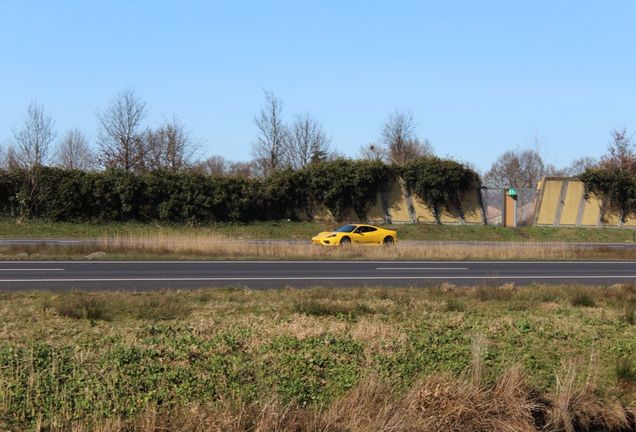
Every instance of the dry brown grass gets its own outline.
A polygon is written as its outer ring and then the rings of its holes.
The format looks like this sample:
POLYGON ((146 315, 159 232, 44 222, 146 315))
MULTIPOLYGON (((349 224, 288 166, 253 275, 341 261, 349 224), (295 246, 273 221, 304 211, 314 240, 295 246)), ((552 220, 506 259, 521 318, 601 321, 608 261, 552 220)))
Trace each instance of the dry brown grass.
POLYGON ((598 431, 633 430, 636 426, 635 420, 629 408, 623 407, 618 401, 601 398, 597 392, 596 383, 596 377, 598 370, 598 360, 595 356, 591 356, 587 372, 582 380, 576 374, 580 372, 576 362, 571 362, 565 366, 562 374, 557 374, 557 388, 547 411, 547 425, 554 430, 567 432, 588 431, 598 431))
POLYGON ((585 247, 571 243, 540 243, 534 242, 520 243, 492 242, 487 247, 481 242, 469 243, 428 242, 424 244, 410 243, 399 243, 392 247, 373 245, 346 247, 322 247, 304 243, 277 241, 238 240, 214 234, 197 232, 187 233, 160 232, 113 235, 99 238, 95 244, 80 244, 62 245, 40 244, 12 245, 0 247, 0 260, 67 259, 99 259, 128 258, 159 259, 163 258, 178 259, 270 259, 332 260, 347 259, 405 260, 410 259, 433 260, 458 260, 465 259, 494 260, 501 259, 512 260, 519 259, 542 260, 610 259, 636 259, 636 248, 614 248, 602 245, 585 247))
POLYGON ((235 401, 220 401, 214 405, 195 405, 160 411, 150 406, 137 418, 125 420, 116 418, 96 423, 87 419, 76 422, 71 426, 43 425, 51 431, 148 432, 170 431, 223 432, 446 432, 529 432, 632 431, 636 426, 631 408, 614 401, 604 401, 593 392, 588 383, 580 384, 572 376, 568 376, 560 389, 552 398, 539 395, 527 386, 519 367, 511 367, 496 382, 486 385, 478 385, 466 380, 443 374, 430 376, 417 382, 407 392, 400 392, 375 375, 367 378, 329 406, 322 408, 303 408, 293 405, 284 405, 274 399, 245 405, 235 401))
POLYGON ((259 242, 237 241, 214 235, 194 233, 190 235, 166 233, 147 234, 118 236, 102 238, 99 242, 99 249, 112 254, 130 253, 152 255, 174 255, 202 257, 216 259, 235 259, 248 258, 271 259, 434 259, 583 259, 588 258, 629 259, 636 258, 636 250, 629 248, 625 249, 609 248, 601 245, 597 247, 585 247, 567 243, 542 243, 508 244, 504 242, 485 247, 479 243, 460 244, 441 242, 422 244, 399 244, 393 247, 372 246, 336 247, 323 247, 301 243, 259 242))

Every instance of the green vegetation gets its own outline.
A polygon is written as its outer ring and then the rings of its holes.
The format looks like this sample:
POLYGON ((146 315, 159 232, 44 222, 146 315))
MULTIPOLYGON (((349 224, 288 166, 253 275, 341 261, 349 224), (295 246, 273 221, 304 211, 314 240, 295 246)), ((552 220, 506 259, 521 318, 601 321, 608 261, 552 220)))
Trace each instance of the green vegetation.
POLYGON ((625 305, 636 303, 636 288, 630 286, 596 287, 515 286, 511 285, 464 288, 446 285, 425 289, 288 289, 253 291, 239 288, 143 293, 106 292, 30 293, 0 293, 0 429, 95 430, 156 430, 152 424, 172 430, 252 430, 259 423, 263 430, 299 431, 382 430, 414 431, 406 426, 425 422, 438 425, 438 430, 535 430, 534 409, 556 422, 543 430, 608 430, 628 423, 627 406, 635 400, 636 326, 624 319, 625 305), (377 417, 393 414, 401 418, 400 428, 379 427, 377 417), (507 421, 527 422, 526 428, 506 429, 507 421), (597 429, 567 428, 586 420, 597 429), (476 409, 484 415, 455 416, 476 409), (589 297, 593 302, 572 302, 572 298, 589 297), (276 417, 279 426, 262 426, 276 417))
POLYGON ((452 213, 458 213, 463 220, 465 209, 462 208, 462 202, 467 192, 473 191, 480 187, 479 175, 467 166, 452 160, 444 160, 437 157, 429 157, 413 160, 403 168, 403 176, 408 188, 427 204, 432 210, 437 223, 441 225, 441 213, 444 208, 452 213))
MULTIPOLYGON (((339 223, 281 221, 255 222, 247 224, 235 223, 218 223, 203 225, 171 224, 127 222, 93 223, 54 222, 41 220, 18 221, 8 218, 0 218, 0 237, 9 238, 93 238, 119 236, 165 234, 203 235, 218 236, 236 240, 249 239, 307 240, 319 232, 335 228, 339 223)), ((473 225, 402 224, 390 226, 397 230, 400 240, 528 242, 633 242, 635 230, 624 228, 522 227, 513 229, 493 226, 473 225)))
POLYGON ((414 159, 403 167, 388 165, 380 161, 340 159, 315 163, 298 170, 282 169, 262 178, 248 178, 233 176, 212 176, 193 171, 178 172, 163 170, 134 173, 119 168, 95 172, 37 166, 27 170, 18 169, 0 170, 0 215, 29 219, 38 218, 57 221, 129 221, 202 224, 216 222, 245 222, 312 218, 314 213, 327 208, 336 220, 342 220, 354 213, 358 219, 364 220, 380 193, 388 190, 399 176, 403 176, 410 188, 434 209, 439 222, 440 209, 445 208, 463 215, 462 196, 479 188, 479 176, 473 170, 457 162, 433 157, 414 159))

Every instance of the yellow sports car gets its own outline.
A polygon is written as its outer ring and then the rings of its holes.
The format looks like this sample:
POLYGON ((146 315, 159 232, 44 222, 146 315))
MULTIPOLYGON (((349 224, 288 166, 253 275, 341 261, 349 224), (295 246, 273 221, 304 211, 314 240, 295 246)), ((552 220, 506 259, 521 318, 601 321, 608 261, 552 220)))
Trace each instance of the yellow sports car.
POLYGON ((363 224, 350 224, 338 228, 333 231, 320 233, 311 239, 313 243, 319 245, 334 245, 365 244, 378 244, 391 245, 397 242, 397 233, 396 231, 374 226, 363 224))

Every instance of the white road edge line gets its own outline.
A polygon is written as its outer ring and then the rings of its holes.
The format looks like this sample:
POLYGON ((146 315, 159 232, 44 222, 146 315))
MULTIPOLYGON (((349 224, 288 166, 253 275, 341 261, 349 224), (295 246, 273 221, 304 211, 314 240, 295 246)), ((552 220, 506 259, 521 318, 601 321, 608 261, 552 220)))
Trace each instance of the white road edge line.
POLYGON ((601 280, 606 279, 636 279, 636 275, 627 275, 623 276, 613 275, 608 276, 600 275, 581 275, 583 276, 569 275, 533 276, 520 275, 516 276, 447 276, 397 276, 393 277, 389 276, 365 277, 220 277, 198 278, 106 278, 83 279, 63 278, 39 279, 0 279, 0 283, 39 282, 126 282, 164 282, 199 281, 203 282, 210 281, 281 281, 330 280, 334 281, 341 280, 438 280, 442 279, 455 280, 498 280, 503 279, 508 280, 535 279, 539 280, 544 279, 597 279, 601 280))
POLYGON ((377 267, 376 270, 402 270, 406 271, 411 270, 468 270, 468 268, 466 267, 377 267))
MULTIPOLYGON (((191 260, 185 261, 163 260, 124 260, 116 261, 112 260, 76 261, 61 260, 54 263, 85 265, 90 264, 158 264, 166 265, 169 264, 248 264, 252 263, 265 264, 365 264, 418 264, 422 265, 441 264, 546 264, 623 264, 636 265, 636 261, 500 261, 491 261, 487 260, 477 261, 452 260, 448 261, 422 260, 417 261, 385 260, 363 261, 365 260, 330 260, 325 260, 191 260)), ((31 261, 27 260, 19 261, 7 261, 0 261, 0 263, 7 264, 51 264, 52 260, 46 261, 31 261)))
POLYGON ((65 271, 65 269, 61 268, 0 268, 0 272, 18 272, 22 271, 29 272, 37 272, 42 271, 40 272, 53 271, 65 271))

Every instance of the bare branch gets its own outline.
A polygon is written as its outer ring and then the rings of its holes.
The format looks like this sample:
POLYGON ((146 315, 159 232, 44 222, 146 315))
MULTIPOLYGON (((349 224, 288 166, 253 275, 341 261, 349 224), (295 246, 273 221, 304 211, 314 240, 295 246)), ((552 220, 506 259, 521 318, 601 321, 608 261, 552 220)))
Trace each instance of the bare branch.
POLYGON ((145 134, 147 159, 146 164, 149 169, 165 169, 176 171, 184 169, 192 164, 194 155, 198 149, 191 138, 190 134, 182 122, 175 117, 170 121, 166 121, 165 124, 154 131, 148 129, 145 134))
POLYGON ((23 168, 28 169, 47 164, 49 157, 49 149, 51 142, 55 139, 54 122, 50 116, 46 113, 42 105, 39 105, 36 101, 32 101, 27 108, 27 113, 22 127, 14 132, 14 139, 13 156, 17 164, 23 168))
POLYGON ((262 174, 266 175, 285 166, 286 146, 288 139, 288 133, 287 129, 283 123, 282 115, 283 101, 276 97, 271 91, 264 91, 265 103, 261 110, 259 115, 255 117, 254 121, 258 129, 257 139, 253 146, 252 154, 262 174))
POLYGON ((293 169, 300 169, 312 163, 323 161, 328 159, 332 153, 329 147, 329 141, 321 125, 308 113, 304 113, 297 116, 290 129, 287 146, 287 158, 293 169))
POLYGON ((499 156, 491 168, 484 177, 484 185, 494 187, 499 187, 536 188, 539 181, 546 173, 546 168, 541 156, 537 150, 528 149, 524 150, 508 151, 499 156))
POLYGON ((141 121, 145 118, 147 111, 145 102, 138 97, 132 89, 127 89, 117 95, 103 112, 98 113, 98 118, 101 125, 101 130, 99 135, 100 161, 104 166, 122 168, 128 171, 142 171, 144 167, 145 150, 144 146, 145 142, 142 136, 141 127, 141 121))
POLYGON ((62 140, 58 144, 56 155, 56 164, 63 168, 70 169, 89 170, 95 168, 96 164, 96 160, 88 143, 86 136, 78 129, 69 129, 62 140))
POLYGON ((373 143, 361 147, 359 153, 359 158, 364 160, 381 161, 386 161, 388 158, 386 149, 383 147, 373 143))
POLYGON ((433 155, 433 149, 431 144, 425 139, 422 143, 418 138, 415 131, 415 122, 411 113, 402 111, 397 111, 390 115, 383 128, 380 141, 384 147, 389 161, 399 165, 402 165, 417 157, 428 156, 433 155))
POLYGON ((607 169, 618 170, 625 170, 633 172, 636 172, 636 154, 632 138, 624 127, 623 129, 611 131, 612 140, 609 144, 607 154, 602 157, 600 162, 600 166, 607 169))
POLYGON ((212 176, 225 176, 249 178, 253 177, 254 173, 254 164, 250 162, 239 162, 229 161, 222 156, 218 155, 214 155, 204 161, 197 164, 194 168, 196 170, 212 176))

